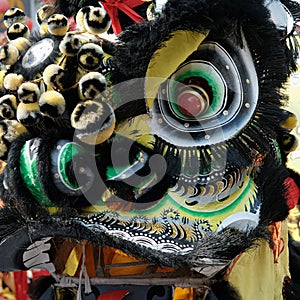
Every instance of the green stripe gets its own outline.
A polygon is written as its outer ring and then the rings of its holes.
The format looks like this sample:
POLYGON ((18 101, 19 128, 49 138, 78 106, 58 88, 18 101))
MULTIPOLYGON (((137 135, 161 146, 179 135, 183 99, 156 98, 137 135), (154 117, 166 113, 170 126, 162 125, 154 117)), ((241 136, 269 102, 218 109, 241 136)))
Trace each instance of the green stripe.
POLYGON ((38 174, 37 165, 37 153, 30 160, 30 141, 27 141, 21 150, 20 157, 20 172, 23 180, 26 186, 37 201, 43 206, 49 207, 54 205, 49 199, 42 189, 40 181, 38 174))
POLYGON ((79 185, 75 185, 70 182, 68 177, 66 168, 68 163, 72 161, 73 157, 81 152, 83 152, 83 150, 78 144, 71 142, 66 144, 65 144, 59 154, 58 158, 60 177, 61 180, 64 185, 72 190, 76 190, 79 189, 79 185))

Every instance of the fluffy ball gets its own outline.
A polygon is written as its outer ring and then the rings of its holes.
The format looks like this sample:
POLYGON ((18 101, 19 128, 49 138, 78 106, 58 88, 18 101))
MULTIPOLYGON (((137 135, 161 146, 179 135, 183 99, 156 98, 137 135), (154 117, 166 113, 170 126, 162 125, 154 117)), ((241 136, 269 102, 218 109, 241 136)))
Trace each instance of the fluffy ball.
POLYGON ((14 24, 10 26, 7 30, 7 34, 8 40, 14 40, 20 37, 27 38, 25 39, 29 39, 30 35, 30 31, 27 25, 26 25, 22 23, 14 23, 14 24))
POLYGON ((17 100, 15 96, 13 95, 8 95, 10 94, 3 96, 0 99, 0 117, 3 119, 11 119, 15 118, 17 106, 17 100))
POLYGON ((24 81, 23 75, 14 73, 8 73, 4 78, 4 85, 5 89, 12 91, 16 91, 24 81))
POLYGON ((100 34, 106 32, 109 28, 111 24, 111 22, 110 18, 108 14, 103 7, 86 6, 82 8, 81 8, 77 14, 76 17, 76 21, 78 25, 78 26, 82 31, 86 31, 90 33, 95 35, 100 34))
POLYGON ((26 128, 16 120, 4 120, 0 121, 0 158, 5 160, 9 149, 10 145, 17 137, 26 132, 26 128))
POLYGON ((25 24, 26 22, 26 17, 24 11, 18 8, 15 7, 13 8, 8 9, 4 15, 3 22, 6 27, 7 28, 14 24, 15 23, 20 23, 25 24))
POLYGON ((64 36, 68 30, 69 29, 69 25, 68 20, 64 15, 60 14, 54 14, 50 16, 47 23, 48 25, 48 31, 52 34, 56 36, 64 36))
POLYGON ((0 90, 3 90, 4 88, 4 79, 7 73, 7 71, 5 70, 1 70, 0 73, 0 90))
POLYGON ((40 91, 38 86, 37 85, 37 84, 30 82, 26 82, 21 84, 17 91, 18 97, 21 102, 26 103, 36 103, 38 100, 40 96, 40 91))
POLYGON ((76 34, 68 32, 65 36, 61 42, 59 46, 59 49, 64 55, 69 56, 75 56, 78 52, 81 47, 82 47, 83 43, 83 42, 82 38, 80 34, 76 34))
POLYGON ((77 56, 78 62, 81 67, 86 70, 92 71, 97 69, 100 67, 103 57, 103 52, 102 47, 96 44, 91 43, 87 43, 82 46, 79 51, 77 56))
POLYGON ((23 53, 29 49, 31 45, 30 41, 27 38, 23 37, 19 37, 15 39, 10 41, 10 44, 14 46, 18 49, 20 53, 23 53))
POLYGON ((64 89, 63 82, 64 73, 64 69, 60 66, 55 64, 49 64, 45 69, 43 73, 43 80, 47 87, 51 89, 62 90, 64 89))
POLYGON ((36 16, 36 20, 39 25, 40 25, 45 21, 53 14, 54 14, 55 9, 52 5, 48 4, 45 4, 37 10, 36 16))
POLYGON ((90 145, 94 145, 102 143, 106 141, 112 134, 114 130, 115 126, 115 116, 113 110, 110 105, 104 102, 100 102, 91 100, 87 100, 78 104, 71 115, 71 125, 75 130, 75 136, 80 140, 85 143, 90 145))
POLYGON ((39 104, 41 112, 46 115, 55 118, 60 116, 64 113, 66 106, 65 100, 62 94, 56 91, 45 91, 41 96, 39 100, 39 104))
POLYGON ((84 14, 87 9, 87 7, 84 7, 80 9, 77 13, 75 17, 75 21, 78 29, 82 31, 86 31, 84 23, 84 14))
POLYGON ((90 72, 82 77, 79 82, 79 93, 80 97, 82 100, 93 99, 100 96, 99 95, 106 89, 107 84, 106 79, 101 73, 97 72, 90 72))
POLYGON ((30 127, 33 126, 38 123, 41 118, 42 118, 42 114, 41 114, 38 102, 34 102, 28 103, 21 102, 18 104, 17 111, 17 119, 20 123, 26 127, 30 127))
POLYGON ((14 65, 17 61, 19 57, 20 54, 18 49, 13 45, 9 43, 5 45, 3 45, 0 49, 0 63, 4 65, 14 65))

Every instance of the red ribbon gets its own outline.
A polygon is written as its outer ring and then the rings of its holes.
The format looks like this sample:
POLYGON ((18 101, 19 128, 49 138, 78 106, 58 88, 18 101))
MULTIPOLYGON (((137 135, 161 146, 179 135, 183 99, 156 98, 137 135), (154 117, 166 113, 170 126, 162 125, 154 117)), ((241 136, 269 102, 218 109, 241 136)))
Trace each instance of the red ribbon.
POLYGON ((133 21, 138 22, 144 21, 144 18, 143 18, 132 9, 133 8, 137 6, 141 5, 145 3, 143 0, 105 0, 105 2, 100 1, 104 8, 108 13, 111 19, 112 23, 112 27, 115 34, 119 34, 122 30, 120 22, 118 16, 118 10, 120 10, 130 17, 133 21))

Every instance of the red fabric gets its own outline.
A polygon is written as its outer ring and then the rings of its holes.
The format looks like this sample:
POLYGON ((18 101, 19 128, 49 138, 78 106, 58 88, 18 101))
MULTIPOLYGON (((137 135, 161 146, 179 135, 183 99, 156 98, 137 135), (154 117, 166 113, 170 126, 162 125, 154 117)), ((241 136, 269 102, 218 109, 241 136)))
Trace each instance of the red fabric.
POLYGON ((127 290, 116 290, 114 291, 109 291, 104 293, 99 296, 98 296, 97 300, 121 300, 130 292, 127 290))
POLYGON ((293 178, 289 177, 284 181, 284 185, 286 189, 285 196, 287 200, 287 204, 289 208, 289 209, 293 209, 298 203, 298 202, 300 195, 300 190, 293 178))
POLYGON ((27 17, 26 18, 26 24, 30 31, 31 30, 33 29, 33 22, 31 18, 27 17))
POLYGON ((7 0, 1 0, 0 3, 0 13, 4 13, 3 14, 10 8, 9 1, 7 0))
POLYGON ((44 270, 32 270, 32 278, 33 280, 37 279, 42 276, 48 276, 51 274, 48 271, 44 270))
POLYGON ((14 272, 15 290, 15 296, 17 300, 29 300, 27 292, 28 290, 28 282, 27 271, 17 271, 19 272, 14 272))
POLYGON ((132 8, 141 5, 145 3, 143 0, 105 0, 105 2, 101 2, 101 3, 110 16, 112 23, 112 27, 115 34, 119 34, 122 30, 120 22, 118 16, 118 10, 120 10, 123 12, 134 21, 136 22, 140 22, 144 20, 140 15, 135 12, 132 8))

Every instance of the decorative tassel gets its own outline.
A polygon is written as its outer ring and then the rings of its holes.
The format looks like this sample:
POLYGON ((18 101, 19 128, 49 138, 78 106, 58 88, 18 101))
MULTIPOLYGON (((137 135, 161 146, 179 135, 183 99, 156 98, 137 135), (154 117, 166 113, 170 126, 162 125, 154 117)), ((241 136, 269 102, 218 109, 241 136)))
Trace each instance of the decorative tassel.
POLYGON ((77 300, 81 300, 82 299, 81 294, 81 285, 82 279, 84 276, 84 281, 85 289, 84 293, 86 294, 90 294, 92 291, 91 286, 90 279, 88 275, 87 269, 85 265, 86 259, 85 248, 85 244, 83 241, 82 246, 82 262, 80 274, 79 279, 79 281, 77 293, 77 300))

